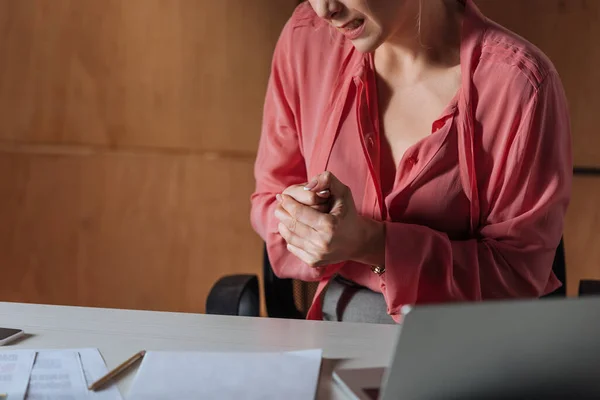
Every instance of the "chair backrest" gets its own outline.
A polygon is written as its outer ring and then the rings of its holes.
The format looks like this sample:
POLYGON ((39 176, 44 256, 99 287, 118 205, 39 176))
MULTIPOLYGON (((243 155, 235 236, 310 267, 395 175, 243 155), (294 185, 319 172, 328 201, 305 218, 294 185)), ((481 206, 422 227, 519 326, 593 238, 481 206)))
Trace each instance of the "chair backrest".
POLYGON ((588 296, 600 296, 600 281, 596 280, 589 279, 585 279, 580 281, 578 292, 579 297, 588 296))
MULTIPOLYGON (((305 317, 312 300, 316 287, 316 283, 310 283, 289 279, 280 279, 273 273, 265 245, 263 256, 263 271, 265 300, 268 316, 276 318, 288 318, 301 319, 305 317)), ((552 268, 554 273, 563 285, 555 291, 543 297, 545 298, 566 297, 566 265, 564 245, 562 237, 556 252, 552 268)))
POLYGON ((553 292, 545 296, 545 298, 558 297, 566 297, 566 290, 567 286, 566 275, 566 258, 565 256, 564 241, 562 237, 556 251, 552 269, 557 278, 562 282, 562 286, 557 289, 553 292))
POLYGON ((265 246, 263 252, 263 275, 265 302, 268 316, 275 318, 289 318, 302 319, 305 315, 296 307, 294 299, 294 281, 291 279, 283 279, 279 278, 274 274, 269 260, 267 251, 265 246))

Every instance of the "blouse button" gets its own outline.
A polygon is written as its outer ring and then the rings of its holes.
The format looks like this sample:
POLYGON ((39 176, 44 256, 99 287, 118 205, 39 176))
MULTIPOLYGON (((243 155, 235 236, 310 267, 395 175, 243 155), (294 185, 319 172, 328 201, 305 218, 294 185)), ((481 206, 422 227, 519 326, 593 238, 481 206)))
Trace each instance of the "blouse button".
POLYGON ((372 135, 368 135, 367 138, 367 142, 369 147, 374 147, 374 140, 372 135))

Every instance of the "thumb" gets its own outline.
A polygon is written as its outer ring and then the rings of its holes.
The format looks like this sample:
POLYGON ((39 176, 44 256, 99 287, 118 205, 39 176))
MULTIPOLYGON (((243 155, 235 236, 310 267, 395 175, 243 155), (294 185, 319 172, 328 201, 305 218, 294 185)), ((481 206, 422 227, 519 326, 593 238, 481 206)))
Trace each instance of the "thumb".
POLYGON ((309 190, 318 194, 324 192, 329 192, 333 196, 338 197, 342 197, 346 195, 349 189, 341 182, 329 171, 325 171, 312 179, 304 188, 305 190, 309 190))
POLYGON ((350 189, 340 181, 331 172, 327 171, 316 176, 305 188, 305 190, 309 190, 317 193, 318 194, 327 191, 330 193, 331 208, 329 212, 331 215, 344 216, 348 207, 348 194, 350 193, 350 189))

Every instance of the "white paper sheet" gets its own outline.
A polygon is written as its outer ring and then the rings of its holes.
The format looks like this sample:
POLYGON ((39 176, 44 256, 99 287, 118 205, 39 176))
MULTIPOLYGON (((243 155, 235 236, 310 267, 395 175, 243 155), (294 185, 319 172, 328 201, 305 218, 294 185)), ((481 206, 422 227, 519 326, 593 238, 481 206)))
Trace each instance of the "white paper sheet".
MULTIPOLYGON (((84 372, 86 383, 88 387, 94 382, 104 376, 109 371, 98 349, 92 348, 74 350, 79 353, 84 372)), ((95 400, 123 400, 116 384, 113 384, 102 389, 96 392, 89 391, 88 398, 95 400)))
POLYGON ((78 400, 87 398, 88 392, 82 367, 78 351, 68 350, 44 350, 37 353, 30 377, 26 400, 78 400))
POLYGON ((35 358, 36 352, 32 350, 14 350, 8 351, 0 350, 0 394, 7 394, 10 400, 24 400, 26 393, 30 374, 35 358))
MULTIPOLYGON (((105 361, 97 348, 83 348, 79 349, 52 350, 52 351, 69 352, 75 352, 79 354, 81 364, 83 369, 85 380, 85 386, 88 387, 94 382, 104 376, 108 371, 105 361)), ((96 392, 88 391, 87 398, 91 400, 123 400, 116 384, 109 386, 107 386, 103 389, 96 392)), ((39 349, 35 350, 31 350, 31 352, 41 352, 48 351, 48 349, 39 349)))
POLYGON ((260 353, 171 352, 147 352, 140 367, 127 397, 130 400, 176 399, 181 400, 203 399, 288 400, 306 400, 315 398, 321 363, 322 349, 279 353, 264 352, 260 353))

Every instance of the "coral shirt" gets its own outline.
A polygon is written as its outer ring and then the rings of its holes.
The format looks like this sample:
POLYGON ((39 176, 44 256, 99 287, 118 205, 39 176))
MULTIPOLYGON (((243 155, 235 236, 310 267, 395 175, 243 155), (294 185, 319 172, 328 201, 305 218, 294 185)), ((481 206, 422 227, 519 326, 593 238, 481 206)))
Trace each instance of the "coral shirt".
POLYGON ((431 134, 408 149, 399 163, 395 177, 386 176, 382 158, 373 55, 359 53, 350 42, 315 15, 308 2, 300 5, 284 28, 275 51, 264 110, 263 128, 255 168, 256 190, 252 197, 251 223, 265 241, 274 273, 281 277, 320 282, 308 319, 321 319, 321 292, 335 273, 383 294, 391 316, 398 322, 402 305, 510 298, 535 298, 555 290, 561 284, 552 272, 553 258, 562 234, 563 222, 570 197, 572 173, 571 143, 568 110, 562 84, 553 65, 542 52, 523 39, 485 18, 470 0, 466 3, 461 42, 461 87, 453 101, 433 124, 431 134), (350 261, 313 270, 289 252, 277 229, 275 195, 291 185, 303 183, 327 169, 351 189, 359 213, 386 223, 385 273, 375 275, 368 266, 350 261))

